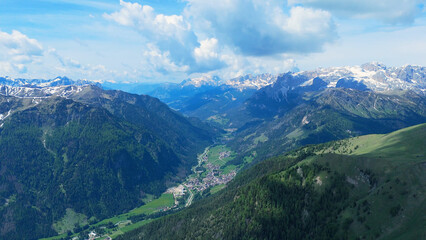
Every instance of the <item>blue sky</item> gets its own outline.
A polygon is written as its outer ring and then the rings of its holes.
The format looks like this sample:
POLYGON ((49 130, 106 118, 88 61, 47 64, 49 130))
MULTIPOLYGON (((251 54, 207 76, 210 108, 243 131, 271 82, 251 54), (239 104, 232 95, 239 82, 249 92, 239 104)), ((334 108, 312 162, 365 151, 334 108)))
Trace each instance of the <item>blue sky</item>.
POLYGON ((355 65, 376 60, 390 66, 400 66, 405 64, 426 65, 426 19, 425 0, 287 0, 217 0, 213 1, 197 0, 148 0, 144 1, 94 0, 0 0, 0 76, 35 78, 52 78, 58 76, 67 76, 72 78, 104 81, 155 82, 178 82, 186 78, 207 74, 228 78, 250 73, 281 73, 296 69, 308 70, 320 67, 355 65))

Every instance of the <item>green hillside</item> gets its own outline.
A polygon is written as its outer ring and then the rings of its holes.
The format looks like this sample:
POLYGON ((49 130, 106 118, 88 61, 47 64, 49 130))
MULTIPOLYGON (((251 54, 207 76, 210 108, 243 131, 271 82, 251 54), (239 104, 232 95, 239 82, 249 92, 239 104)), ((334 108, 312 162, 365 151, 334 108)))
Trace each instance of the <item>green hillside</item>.
POLYGON ((383 135, 370 135, 317 145, 308 146, 281 156, 264 161, 239 174, 227 187, 211 197, 196 202, 191 207, 176 214, 160 219, 124 235, 117 239, 344 239, 424 239, 426 235, 426 181, 426 139, 426 123, 383 135))
POLYGON ((0 126, 0 239, 35 239, 62 234, 70 230, 76 232, 83 227, 143 205, 143 199, 149 194, 160 196, 169 186, 183 179, 196 160, 196 153, 210 144, 213 132, 208 126, 185 117, 170 109, 157 99, 115 91, 104 91, 96 87, 90 87, 67 99, 59 97, 44 98, 39 102, 29 99, 0 96, 0 109, 6 109, 10 113, 0 126))

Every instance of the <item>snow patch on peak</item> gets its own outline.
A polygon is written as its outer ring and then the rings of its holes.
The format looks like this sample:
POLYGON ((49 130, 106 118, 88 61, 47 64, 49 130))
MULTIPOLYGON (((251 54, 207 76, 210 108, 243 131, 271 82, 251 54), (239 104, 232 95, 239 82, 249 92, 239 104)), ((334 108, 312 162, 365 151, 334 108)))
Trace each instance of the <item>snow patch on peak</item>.
POLYGON ((8 77, 0 77, 0 85, 4 85, 18 87, 36 87, 40 88, 58 86, 62 86, 79 85, 96 84, 94 85, 98 84, 84 79, 76 80, 69 79, 69 78, 64 76, 64 77, 59 76, 53 79, 23 79, 19 78, 15 79, 8 77))
POLYGON ((66 77, 60 77, 60 76, 53 79, 14 79, 7 77, 0 77, 0 95, 19 97, 17 98, 45 98, 55 96, 67 97, 74 93, 81 92, 85 87, 98 84, 85 80, 72 80, 66 77))
POLYGON ((303 84, 309 85, 310 81, 315 78, 318 77, 328 83, 327 87, 331 88, 336 87, 338 81, 344 79, 357 82, 366 85, 368 89, 379 92, 382 92, 398 90, 411 90, 423 93, 426 88, 426 67, 408 65, 401 67, 387 67, 383 64, 376 62, 371 63, 367 63, 360 66, 331 67, 329 68, 320 68, 313 71, 307 71, 295 73, 294 76, 307 76, 309 80, 303 84))
POLYGON ((223 80, 216 76, 212 76, 206 75, 200 77, 188 79, 185 80, 180 83, 181 87, 190 86, 198 87, 205 86, 226 86, 242 90, 247 89, 259 89, 268 85, 272 84, 276 81, 277 77, 276 75, 269 74, 265 74, 255 75, 250 74, 231 79, 227 80, 223 80))
POLYGON ((383 64, 378 62, 369 62, 371 63, 366 63, 361 65, 360 67, 365 70, 370 71, 386 70, 387 67, 383 64))
POLYGON ((193 78, 187 79, 183 81, 182 81, 181 85, 182 87, 191 85, 196 87, 207 86, 218 86, 220 83, 220 78, 216 76, 214 76, 204 75, 204 76, 193 78))
POLYGON ((250 88, 253 89, 259 89, 266 86, 273 84, 277 79, 277 75, 267 74, 263 74, 252 76, 254 75, 249 74, 248 75, 242 76, 225 81, 224 84, 241 90, 250 88))

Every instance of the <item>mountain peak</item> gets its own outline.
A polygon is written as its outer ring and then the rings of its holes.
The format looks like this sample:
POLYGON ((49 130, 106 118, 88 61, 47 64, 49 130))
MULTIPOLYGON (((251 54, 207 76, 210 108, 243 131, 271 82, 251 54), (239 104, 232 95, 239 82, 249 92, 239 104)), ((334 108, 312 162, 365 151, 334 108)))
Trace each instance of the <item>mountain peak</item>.
POLYGON ((417 92, 424 92, 426 89, 426 68, 423 67, 407 65, 402 67, 388 67, 381 63, 377 62, 373 62, 355 66, 335 67, 325 68, 320 68, 313 71, 306 71, 293 74, 296 76, 304 76, 308 77, 308 81, 312 82, 314 78, 319 77, 329 84, 327 87, 335 87, 340 80, 344 79, 358 85, 362 85, 369 89, 379 92, 386 92, 398 90, 413 90, 417 92))
POLYGON ((82 89, 86 86, 94 85, 99 86, 99 84, 95 83, 85 80, 73 80, 67 77, 58 76, 58 77, 51 79, 20 79, 22 78, 15 79, 8 77, 0 77, 0 94, 2 95, 19 97, 20 98, 44 98, 52 96, 59 96, 66 97, 71 94, 84 90, 82 89))
POLYGON ((387 69, 386 65, 383 64, 379 62, 373 61, 375 62, 366 63, 361 65, 361 67, 363 70, 374 71, 385 70, 387 69))
POLYGON ((223 80, 217 76, 213 76, 205 75, 200 77, 187 79, 178 84, 182 87, 189 86, 199 87, 204 86, 213 86, 213 87, 225 85, 226 86, 242 90, 243 89, 259 89, 275 82, 277 77, 278 76, 267 73, 256 75, 250 74, 244 75, 234 78, 227 80, 223 80))
POLYGON ((95 85, 98 84, 87 80, 78 79, 80 80, 73 80, 65 76, 57 76, 56 78, 50 79, 29 79, 17 78, 15 79, 7 76, 5 77, 0 77, 0 85, 10 86, 15 87, 30 87, 41 88, 45 87, 64 86, 76 85, 77 86, 88 85, 93 84, 95 85))
POLYGON ((189 86, 191 85, 196 87, 205 86, 216 86, 220 85, 220 78, 217 76, 204 75, 204 76, 194 78, 190 78, 182 81, 180 85, 183 86, 189 86))
POLYGON ((254 89, 259 89, 268 85, 272 84, 277 80, 277 76, 268 73, 264 73, 264 74, 255 75, 249 74, 245 75, 225 81, 224 84, 238 89, 245 89, 249 88, 254 89))

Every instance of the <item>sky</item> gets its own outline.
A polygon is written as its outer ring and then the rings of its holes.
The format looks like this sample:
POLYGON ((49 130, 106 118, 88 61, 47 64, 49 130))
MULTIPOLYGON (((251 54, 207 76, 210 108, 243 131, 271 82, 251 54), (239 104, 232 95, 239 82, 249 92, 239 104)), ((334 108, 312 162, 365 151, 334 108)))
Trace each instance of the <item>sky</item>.
POLYGON ((15 78, 52 78, 59 76, 97 81, 126 82, 179 82, 183 79, 205 75, 214 75, 227 79, 247 74, 271 73, 276 74, 290 71, 309 70, 321 67, 359 65, 368 62, 377 61, 389 66, 401 66, 406 64, 426 66, 426 0, 213 0, 128 0, 0 0, 0 76, 9 76, 15 78))

